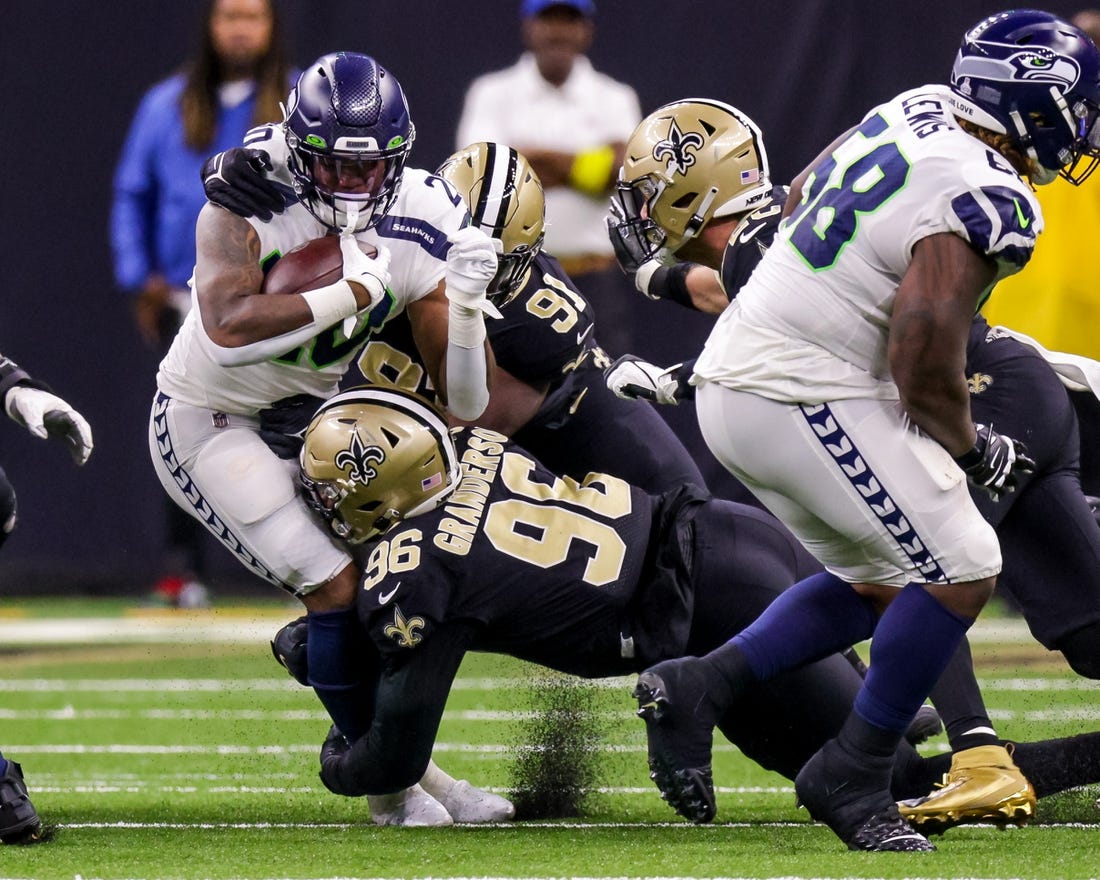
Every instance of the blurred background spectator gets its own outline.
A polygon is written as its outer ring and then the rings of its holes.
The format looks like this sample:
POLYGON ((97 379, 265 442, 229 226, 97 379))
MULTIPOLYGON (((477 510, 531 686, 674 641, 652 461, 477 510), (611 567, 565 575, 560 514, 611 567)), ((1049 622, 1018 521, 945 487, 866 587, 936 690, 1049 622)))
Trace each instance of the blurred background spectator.
MULTIPOLYGON (((5 468, 19 482, 23 523, 0 554, 0 591, 8 595, 65 589, 90 595, 145 591, 160 571, 161 560, 149 552, 164 542, 164 494, 150 466, 145 431, 159 353, 141 345, 128 298, 108 295, 115 285, 105 220, 112 197, 112 172, 137 105, 148 86, 194 54, 190 35, 207 4, 200 0, 49 4, 33 0, 6 0, 2 45, 8 137, 22 137, 20 158, 5 177, 6 199, 19 209, 7 226, 0 326, 20 329, 5 335, 5 353, 19 362, 50 364, 51 380, 96 427, 96 452, 77 482, 23 444, 4 450, 5 468)), ((1010 6, 1002 0, 957 0, 948 4, 914 4, 906 0, 799 0, 798 4, 707 0, 672 8, 665 0, 597 1, 597 38, 585 53, 595 69, 635 89, 643 112, 685 96, 717 97, 743 109, 767 131, 773 179, 785 182, 803 168, 818 148, 858 121, 864 109, 916 83, 943 81, 964 30, 991 13, 1010 6)), ((368 52, 395 73, 406 90, 418 133, 410 161, 417 167, 435 168, 453 151, 465 93, 474 78, 516 63, 517 0, 475 7, 422 0, 317 0, 280 6, 289 56, 298 63, 339 48, 368 52)), ((711 324, 707 318, 642 302, 624 323, 645 322, 645 332, 659 335, 671 362, 698 354, 711 324)), ((270 589, 221 552, 208 554, 206 576, 215 589, 270 597, 270 589)), ((724 472, 702 445, 691 409, 681 405, 660 410, 684 437, 705 471, 724 472)), ((1050 0, 1041 7, 1069 18, 1082 8, 1081 1, 1050 0)), ((1088 263, 1091 241, 1082 237, 1076 261, 1088 263)), ((1100 194, 1100 179, 1087 182, 1079 197, 1100 194)), ((597 307, 602 339, 614 320, 597 307)))
MULTIPOLYGON (((116 284, 131 296, 134 318, 143 341, 161 354, 165 353, 191 303, 188 283, 195 261, 195 223, 205 201, 199 171, 206 156, 239 144, 249 127, 281 118, 280 106, 292 82, 273 0, 210 0, 200 20, 198 52, 178 72, 151 87, 141 100, 122 149, 115 175, 110 227, 116 284)), ((158 577, 149 599, 154 604, 200 608, 209 604, 206 565, 207 532, 200 524, 165 496, 166 541, 158 577)))
POLYGON ((586 54, 594 41, 596 7, 592 0, 522 0, 519 6, 521 39, 526 50, 512 66, 479 76, 469 85, 457 130, 456 149, 480 141, 497 141, 514 147, 526 157, 541 180, 546 194, 546 250, 560 260, 562 267, 592 303, 600 321, 600 343, 615 354, 636 350, 631 317, 637 294, 615 262, 604 221, 608 199, 622 161, 625 142, 642 117, 638 96, 632 87, 596 70, 586 54))

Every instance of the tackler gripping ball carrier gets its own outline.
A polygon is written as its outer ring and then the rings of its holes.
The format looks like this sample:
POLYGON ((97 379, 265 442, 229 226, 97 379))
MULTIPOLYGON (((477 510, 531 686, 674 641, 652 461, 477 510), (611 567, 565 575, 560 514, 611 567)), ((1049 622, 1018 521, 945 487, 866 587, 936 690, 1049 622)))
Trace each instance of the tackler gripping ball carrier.
POLYGON ((392 388, 364 387, 338 394, 323 405, 306 429, 300 459, 300 480, 306 491, 306 502, 327 521, 335 535, 356 545, 379 535, 401 520, 430 511, 444 502, 457 485, 460 474, 456 451, 443 416, 421 397, 392 388))
POLYGON ((545 200, 541 182, 525 158, 514 149, 498 143, 478 142, 452 154, 435 172, 455 187, 466 203, 471 215, 471 223, 492 238, 502 240, 503 251, 498 260, 498 269, 486 291, 489 301, 500 307, 510 301, 523 285, 531 265, 543 245, 545 200))

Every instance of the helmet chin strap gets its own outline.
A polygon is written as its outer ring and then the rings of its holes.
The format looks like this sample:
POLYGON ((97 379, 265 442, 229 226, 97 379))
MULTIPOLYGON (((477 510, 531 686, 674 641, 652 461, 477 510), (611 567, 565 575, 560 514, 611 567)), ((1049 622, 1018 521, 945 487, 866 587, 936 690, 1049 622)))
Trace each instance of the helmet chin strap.
POLYGON ((360 210, 356 205, 345 211, 347 218, 347 223, 342 234, 350 235, 356 233, 360 210))
POLYGON ((684 236, 680 246, 697 236, 705 224, 705 215, 718 194, 717 186, 711 186, 703 198, 698 208, 685 225, 684 236))
POLYGON ((1031 163, 1028 172, 1028 179, 1034 186, 1043 186, 1051 183, 1059 176, 1059 170, 1046 168, 1039 160, 1037 153, 1032 143, 1019 111, 1012 110, 1009 115, 1018 133, 1020 146, 1026 144, 1026 154, 1031 163))

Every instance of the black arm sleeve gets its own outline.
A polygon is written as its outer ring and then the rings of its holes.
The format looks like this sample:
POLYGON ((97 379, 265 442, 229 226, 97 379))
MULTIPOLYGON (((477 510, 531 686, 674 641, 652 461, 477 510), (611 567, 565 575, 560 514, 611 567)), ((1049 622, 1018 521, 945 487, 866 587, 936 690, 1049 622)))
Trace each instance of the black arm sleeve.
POLYGON ((423 775, 430 760, 435 739, 453 680, 476 631, 474 623, 456 621, 437 628, 423 644, 399 659, 391 658, 385 663, 377 693, 374 718, 369 731, 340 756, 322 764, 321 780, 330 791, 347 796, 393 793, 414 785, 423 775))
POLYGON ((0 406, 5 401, 7 393, 13 386, 22 385, 46 390, 50 390, 45 384, 32 379, 26 372, 13 361, 0 353, 0 406))
POLYGON ((670 267, 661 267, 653 273, 648 286, 649 295, 656 298, 670 300, 690 309, 697 310, 687 286, 686 279, 689 272, 696 264, 688 262, 679 262, 670 267))

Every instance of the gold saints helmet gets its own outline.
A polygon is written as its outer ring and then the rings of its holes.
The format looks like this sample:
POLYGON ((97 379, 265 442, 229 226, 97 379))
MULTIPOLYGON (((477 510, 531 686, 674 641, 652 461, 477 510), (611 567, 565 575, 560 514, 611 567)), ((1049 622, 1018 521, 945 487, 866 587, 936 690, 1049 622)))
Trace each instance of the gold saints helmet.
POLYGON ((443 417, 431 404, 419 396, 396 389, 373 387, 355 388, 330 398, 319 410, 306 429, 300 459, 300 480, 309 506, 321 515, 336 536, 356 545, 379 535, 401 520, 430 511, 443 503, 457 484, 460 474, 455 447, 443 417))
POLYGON ((478 227, 491 237, 503 241, 503 254, 499 257, 497 272, 487 289, 487 297, 494 305, 503 306, 514 297, 524 282, 531 264, 541 250, 544 237, 544 194, 540 180, 525 158, 517 150, 502 144, 480 141, 461 150, 447 158, 436 173, 456 188, 470 210, 472 226, 478 227))
POLYGON ((634 131, 627 144, 608 220, 609 233, 621 263, 627 270, 636 270, 644 261, 670 256, 699 233, 710 220, 742 213, 765 199, 772 188, 767 157, 759 128, 747 115, 727 104, 709 99, 687 99, 664 105, 646 117, 634 131))

